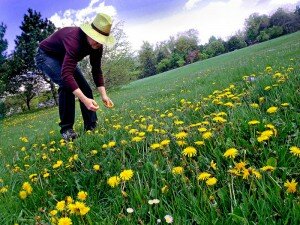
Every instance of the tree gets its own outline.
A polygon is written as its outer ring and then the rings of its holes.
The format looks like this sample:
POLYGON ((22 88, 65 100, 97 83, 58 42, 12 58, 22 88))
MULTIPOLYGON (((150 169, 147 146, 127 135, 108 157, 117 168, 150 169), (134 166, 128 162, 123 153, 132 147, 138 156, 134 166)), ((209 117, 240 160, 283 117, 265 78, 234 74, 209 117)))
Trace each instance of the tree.
POLYGON ((143 78, 151 76, 156 74, 156 69, 155 64, 156 66, 155 58, 155 54, 152 45, 148 42, 143 42, 143 45, 141 46, 141 50, 139 51, 138 58, 140 65, 141 69, 141 73, 140 78, 143 78))
POLYGON ((8 44, 7 40, 3 38, 5 37, 4 36, 6 31, 7 26, 2 23, 0 25, 0 95, 1 97, 4 93, 7 80, 5 72, 6 71, 5 66, 6 56, 7 58, 5 51, 7 50, 8 44))
POLYGON ((177 35, 177 39, 175 41, 175 46, 174 53, 176 53, 184 60, 184 64, 190 63, 190 62, 195 60, 198 56, 197 57, 198 45, 198 31, 194 29, 190 29, 190 30, 180 33, 177 35))
POLYGON ((270 24, 273 26, 277 26, 282 27, 283 31, 283 34, 291 33, 296 31, 300 29, 300 17, 296 7, 296 11, 294 13, 285 11, 283 8, 279 8, 270 18, 270 24))
MULTIPOLYGON (((111 31, 112 35, 114 36, 116 40, 115 45, 111 48, 104 46, 103 54, 101 62, 102 64, 102 71, 105 79, 105 83, 106 87, 110 87, 122 85, 127 83, 132 80, 135 80, 137 76, 136 71, 137 66, 133 57, 132 58, 133 53, 132 53, 130 45, 124 32, 123 27, 124 23, 120 21, 116 23, 113 27, 111 31)), ((79 64, 80 68, 83 73, 87 75, 87 81, 91 84, 93 84, 93 80, 91 72, 91 67, 88 58, 84 58, 79 64)))
POLYGON ((238 35, 234 35, 229 38, 227 42, 227 47, 228 51, 232 51, 246 47, 247 45, 243 37, 242 36, 237 34, 238 35))
POLYGON ((269 27, 270 25, 270 20, 268 16, 266 15, 260 15, 256 13, 252 14, 251 14, 245 22, 245 41, 246 41, 248 45, 254 44, 254 43, 258 42, 257 37, 259 36, 260 32, 261 31, 269 27))
POLYGON ((223 40, 219 38, 218 40, 217 38, 213 36, 211 37, 210 38, 208 44, 205 45, 204 51, 203 53, 209 57, 213 57, 224 53, 226 49, 225 48, 223 40))
MULTIPOLYGON (((28 11, 25 15, 20 28, 22 32, 20 36, 17 36, 15 41, 16 47, 12 58, 11 67, 17 67, 10 69, 10 92, 15 94, 20 92, 24 96, 24 100, 26 103, 28 109, 30 109, 30 102, 37 92, 39 92, 41 85, 36 84, 41 82, 41 76, 35 76, 38 75, 42 75, 40 71, 36 68, 34 60, 38 43, 47 37, 54 32, 55 28, 54 24, 47 19, 42 19, 41 14, 29 8, 28 11)), ((46 81, 50 83, 49 79, 45 79, 46 81)), ((53 94, 56 95, 54 88, 53 94)))

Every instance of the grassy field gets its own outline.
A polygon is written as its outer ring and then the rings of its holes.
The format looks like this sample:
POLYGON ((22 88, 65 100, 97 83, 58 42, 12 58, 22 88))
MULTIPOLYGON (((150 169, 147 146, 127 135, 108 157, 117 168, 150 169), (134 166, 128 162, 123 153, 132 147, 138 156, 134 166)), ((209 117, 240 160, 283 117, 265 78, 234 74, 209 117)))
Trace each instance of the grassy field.
POLYGON ((98 111, 99 125, 94 133, 83 133, 81 117, 78 109, 75 129, 82 135, 73 142, 66 143, 61 140, 58 127, 58 108, 9 117, 1 121, 0 166, 0 224, 57 224, 61 225, 78 224, 162 224, 172 223, 180 225, 191 224, 300 224, 300 190, 298 186, 300 170, 300 32, 193 64, 155 76, 134 82, 109 94, 116 106, 111 110, 103 107, 98 111))

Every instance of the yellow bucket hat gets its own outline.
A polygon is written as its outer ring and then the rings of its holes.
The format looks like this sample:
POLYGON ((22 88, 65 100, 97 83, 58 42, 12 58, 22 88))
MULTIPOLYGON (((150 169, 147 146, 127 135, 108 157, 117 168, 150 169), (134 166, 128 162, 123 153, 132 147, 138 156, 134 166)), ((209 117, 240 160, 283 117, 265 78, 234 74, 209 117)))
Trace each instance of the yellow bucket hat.
POLYGON ((85 23, 80 26, 81 30, 91 38, 97 42, 101 44, 107 45, 110 46, 114 45, 115 41, 115 39, 110 33, 111 31, 112 21, 111 17, 103 13, 98 13, 93 22, 90 24, 85 23))

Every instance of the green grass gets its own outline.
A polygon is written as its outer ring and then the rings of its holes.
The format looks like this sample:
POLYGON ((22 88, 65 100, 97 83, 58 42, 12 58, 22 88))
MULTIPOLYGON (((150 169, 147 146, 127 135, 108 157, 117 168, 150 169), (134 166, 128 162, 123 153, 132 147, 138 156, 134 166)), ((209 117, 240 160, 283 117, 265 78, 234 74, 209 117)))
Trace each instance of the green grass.
POLYGON ((78 107, 75 129, 82 134, 74 143, 61 143, 59 133, 57 108, 49 109, 33 113, 12 116, 1 121, 1 144, 0 191, 0 220, 1 224, 49 224, 53 220, 63 217, 71 217, 73 224, 157 224, 157 219, 162 219, 162 224, 166 224, 164 216, 168 214, 172 216, 176 224, 300 224, 300 192, 297 184, 295 193, 289 193, 283 184, 294 179, 299 182, 300 167, 299 155, 289 152, 293 145, 299 151, 300 144, 299 136, 300 112, 299 90, 300 84, 300 32, 280 38, 189 65, 181 68, 131 83, 109 94, 116 106, 111 110, 102 107, 98 112, 99 124, 96 133, 83 133, 80 112, 78 107), (79 190, 89 193, 84 205, 90 207, 90 211, 83 216, 73 214, 66 209, 52 216, 48 213, 57 208, 57 202, 65 200, 68 195, 76 201, 79 190), (134 173, 132 179, 121 182, 113 188, 106 183, 110 177, 119 175, 124 169, 131 169, 134 173), (33 189, 32 193, 23 200, 18 196, 24 182, 29 182, 33 189), (218 180, 214 185, 207 185, 205 180, 198 180, 198 175, 205 171, 218 180), (192 158, 181 154, 189 146, 195 148, 197 152, 192 158), (224 157, 224 153, 231 148, 235 148, 239 153, 233 158, 224 157), (199 128, 205 128, 212 133, 212 138, 205 139, 199 128), (186 145, 179 145, 178 135, 182 131, 188 135, 183 140, 186 145), (260 143, 259 138, 266 129, 272 134, 260 143), (172 174, 173 167, 183 167, 183 174, 172 174), (154 150, 152 145, 162 143, 163 139, 169 143, 154 150), (160 203, 152 205, 147 204, 150 199, 159 199, 160 203), (272 106, 277 107, 277 112, 271 114, 266 111, 272 106), (227 121, 223 123, 214 121, 218 115, 227 121), (52 167, 59 159, 64 163, 57 168, 52 167), (247 76, 255 76, 254 82, 247 82, 247 76), (251 120, 260 121, 258 125, 248 125, 251 120), (100 171, 92 170, 95 164, 100 165, 100 171), (133 208, 134 212, 130 214, 126 212, 126 208, 133 208), (203 141, 204 145, 196 145, 196 141, 203 141), (251 107, 252 103, 257 103, 257 108, 251 107), (217 165, 215 170, 212 165, 212 160, 217 165), (35 178, 29 179, 31 174, 36 174, 35 178), (50 177, 44 177, 48 172, 50 177), (135 138, 142 137, 140 141, 135 138))

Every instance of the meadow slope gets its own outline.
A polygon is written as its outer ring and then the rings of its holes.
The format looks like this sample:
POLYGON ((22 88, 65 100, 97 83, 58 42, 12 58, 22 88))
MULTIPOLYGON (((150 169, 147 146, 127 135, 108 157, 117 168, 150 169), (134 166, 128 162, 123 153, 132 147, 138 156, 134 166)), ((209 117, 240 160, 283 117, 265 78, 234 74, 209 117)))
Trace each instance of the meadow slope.
POLYGON ((133 82, 109 93, 115 104, 114 109, 106 109, 103 105, 98 112, 99 124, 95 132, 84 133, 78 106, 75 130, 81 134, 77 140, 67 143, 61 140, 58 128, 58 109, 54 108, 32 113, 17 115, 1 120, 0 166, 0 224, 159 224, 295 224, 300 224, 300 191, 299 187, 300 161, 300 32, 269 41, 186 66, 151 77, 133 82))

